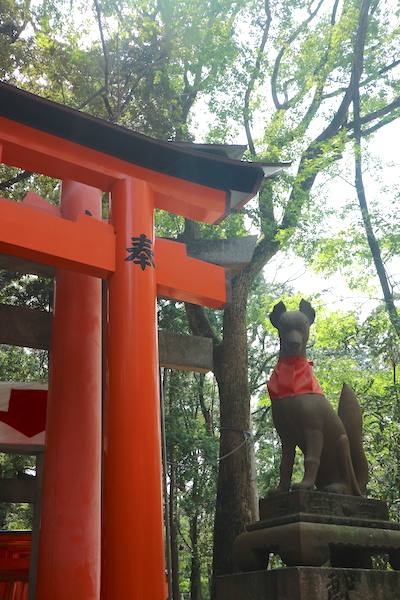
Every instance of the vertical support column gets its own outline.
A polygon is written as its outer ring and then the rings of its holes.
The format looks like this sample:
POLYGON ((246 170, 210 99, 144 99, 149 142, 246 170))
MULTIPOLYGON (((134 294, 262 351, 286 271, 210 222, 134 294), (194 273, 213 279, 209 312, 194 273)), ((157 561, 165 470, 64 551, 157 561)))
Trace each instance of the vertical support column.
MULTIPOLYGON (((100 595, 101 443, 101 391, 102 387, 101 366, 101 279, 59 269, 56 273, 56 283, 51 352, 44 472, 42 511, 37 590, 36 600, 98 600, 100 595)), ((87 210, 96 218, 101 218, 101 194, 99 190, 70 181, 63 181, 61 203, 64 218, 74 220, 80 212, 87 210)))
POLYGON ((108 295, 109 305, 107 335, 107 385, 104 416, 103 537, 102 599, 166 600, 162 498, 161 452, 159 409, 156 304, 156 283, 154 261, 152 254, 154 248, 153 195, 151 187, 145 182, 127 178, 117 183, 112 192, 111 220, 116 232, 116 271, 110 276, 108 295))
POLYGON ((36 496, 33 511, 32 534, 29 573, 28 600, 36 600, 36 588, 38 565, 38 557, 40 534, 40 527, 42 503, 43 481, 44 452, 38 452, 36 455, 36 496))

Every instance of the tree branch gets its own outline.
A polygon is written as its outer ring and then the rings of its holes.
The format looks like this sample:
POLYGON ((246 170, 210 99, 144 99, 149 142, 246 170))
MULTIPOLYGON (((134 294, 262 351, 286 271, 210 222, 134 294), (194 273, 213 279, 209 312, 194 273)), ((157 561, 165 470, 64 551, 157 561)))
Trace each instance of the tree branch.
MULTIPOLYGON (((157 65, 165 58, 166 54, 162 53, 158 58, 144 67, 135 77, 129 84, 130 89, 127 95, 124 89, 125 99, 121 106, 121 115, 123 115, 126 109, 130 103, 132 99, 135 89, 140 81, 146 74, 150 69, 157 65)), ((126 88, 128 84, 126 82, 125 87, 126 88)))
POLYGON ((180 105, 182 109, 182 119, 183 123, 186 123, 190 109, 191 109, 201 86, 201 70, 195 74, 195 80, 193 84, 194 85, 190 85, 187 74, 188 69, 185 69, 184 76, 184 82, 185 86, 183 91, 180 97, 180 105))
MULTIPOLYGON (((394 100, 394 101, 378 110, 363 116, 364 117, 359 117, 361 126, 371 122, 387 115, 390 115, 395 109, 400 107, 400 96, 394 100)), ((355 126, 355 121, 353 120, 347 124, 347 129, 353 129, 355 126)), ((365 136, 365 131, 361 133, 365 136)), ((397 118, 395 114, 393 118, 397 118)), ((380 129, 377 126, 376 129, 380 129)))
POLYGON ((360 8, 357 33, 354 49, 354 61, 349 85, 346 91, 340 106, 334 117, 326 129, 315 140, 316 143, 322 142, 332 138, 339 130, 346 120, 348 114, 348 110, 353 98, 354 91, 356 87, 358 88, 363 69, 363 59, 368 20, 368 13, 370 4, 370 0, 363 0, 360 8))
POLYGON ((354 110, 354 129, 355 143, 354 147, 355 159, 355 185, 363 222, 367 240, 372 256, 375 267, 380 283, 384 298, 385 306, 392 325, 399 339, 400 337, 400 318, 394 303, 394 297, 389 285, 388 279, 382 258, 380 248, 374 232, 367 202, 363 180, 362 163, 362 155, 361 140, 362 136, 360 112, 360 100, 359 87, 356 86, 354 92, 353 106, 354 110))
POLYGON ((304 21, 300 25, 288 38, 280 50, 275 61, 273 72, 271 78, 271 90, 274 103, 277 110, 287 110, 293 102, 293 99, 281 103, 278 98, 277 87, 277 82, 280 66, 284 55, 291 45, 317 14, 324 1, 325 0, 320 0, 315 10, 309 13, 309 17, 304 21))
POLYGON ((94 99, 99 96, 103 94, 105 92, 105 88, 103 85, 99 90, 90 95, 84 102, 79 105, 78 104, 77 110, 81 110, 94 99))
POLYGON ((380 121, 380 122, 373 126, 368 129, 364 129, 362 132, 362 137, 366 137, 374 133, 384 126, 394 121, 399 118, 397 115, 390 115, 380 121))
POLYGON ((382 75, 390 71, 400 65, 400 59, 392 62, 391 64, 384 67, 369 77, 362 81, 361 85, 359 86, 364 86, 371 82, 372 81, 376 80, 377 76, 378 76, 382 75))
POLYGON ((106 93, 105 92, 102 96, 103 102, 105 106, 109 120, 112 122, 114 122, 115 121, 113 111, 109 101, 106 93))
POLYGON ((269 0, 265 0, 264 7, 266 15, 266 21, 264 25, 262 38, 257 53, 257 58, 245 93, 244 102, 244 108, 243 112, 244 116, 244 125, 250 153, 254 156, 257 156, 251 131, 249 115, 250 111, 249 107, 251 95, 254 89, 255 83, 258 78, 261 64, 261 59, 264 52, 269 33, 270 26, 272 20, 269 2, 269 0))
MULTIPOLYGON (((359 83, 362 72, 362 62, 368 18, 368 9, 370 0, 363 0, 360 10, 357 35, 355 43, 354 60, 350 83, 340 107, 330 124, 325 129, 308 147, 302 154, 296 178, 286 205, 281 224, 277 225, 273 216, 273 211, 270 215, 270 220, 263 225, 268 229, 264 232, 265 237, 256 247, 252 261, 244 271, 251 272, 257 262, 260 267, 266 256, 272 256, 281 248, 282 241, 276 238, 276 234, 272 237, 273 229, 289 232, 297 226, 301 215, 302 208, 309 197, 310 192, 317 176, 323 166, 332 163, 341 157, 340 148, 334 149, 330 154, 326 154, 326 143, 336 136, 345 122, 356 84, 359 83)), ((268 210, 268 202, 263 209, 268 210)))
MULTIPOLYGON (((400 64, 400 60, 397 60, 392 63, 381 69, 369 77, 360 82, 359 87, 361 88, 376 80, 378 76, 386 73, 395 68, 400 64)), ((322 96, 322 100, 330 99, 339 95, 345 93, 347 88, 342 87, 334 91, 329 93, 322 96)))
POLYGON ((258 367, 250 382, 251 391, 253 394, 256 390, 261 388, 265 382, 259 383, 259 379, 266 369, 267 365, 274 365, 278 356, 277 351, 275 353, 266 357, 258 367))
POLYGON ((108 114, 111 121, 113 120, 112 110, 107 97, 109 93, 109 77, 110 71, 109 58, 107 46, 104 35, 103 27, 101 17, 101 12, 100 5, 98 0, 94 0, 95 12, 98 25, 102 48, 103 52, 104 62, 104 91, 103 98, 106 109, 108 114))
MULTIPOLYGON (((333 33, 331 29, 329 42, 320 63, 316 67, 314 72, 317 82, 312 99, 306 112, 297 126, 293 128, 286 138, 286 142, 289 142, 304 135, 322 103, 324 99, 323 90, 326 83, 326 79, 325 68, 328 62, 332 43, 332 37, 333 33)), ((331 25, 335 25, 339 0, 336 0, 331 12, 331 25)), ((298 100, 298 95, 291 100, 298 100)))
POLYGON ((214 346, 218 345, 221 341, 215 333, 212 327, 205 310, 203 306, 196 305, 189 303, 185 303, 185 309, 189 326, 192 333, 196 336, 211 338, 214 346))
POLYGON ((29 178, 33 173, 28 171, 23 171, 16 176, 9 179, 0 183, 0 190, 4 190, 15 184, 25 180, 29 178))

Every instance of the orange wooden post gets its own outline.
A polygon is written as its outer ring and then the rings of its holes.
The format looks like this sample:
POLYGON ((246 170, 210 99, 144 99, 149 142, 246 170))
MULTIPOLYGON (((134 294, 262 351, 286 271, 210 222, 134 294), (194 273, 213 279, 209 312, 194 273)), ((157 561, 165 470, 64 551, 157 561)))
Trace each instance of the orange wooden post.
POLYGON ((109 300, 107 334, 107 387, 104 416, 103 539, 102 599, 165 600, 164 538, 162 504, 161 451, 159 412, 156 307, 156 276, 157 257, 151 254, 154 250, 153 195, 151 187, 143 180, 125 179, 116 183, 112 191, 111 220, 116 232, 116 270, 109 278, 109 300))
MULTIPOLYGON (((54 311, 46 434, 46 442, 37 591, 36 600, 98 600, 100 593, 100 526, 101 504, 100 494, 101 476, 101 280, 87 275, 58 269, 56 273, 55 307, 54 311)), ((96 218, 101 218, 101 195, 99 190, 70 181, 63 181, 61 203, 64 218, 75 220, 79 212, 87 210, 96 218)))

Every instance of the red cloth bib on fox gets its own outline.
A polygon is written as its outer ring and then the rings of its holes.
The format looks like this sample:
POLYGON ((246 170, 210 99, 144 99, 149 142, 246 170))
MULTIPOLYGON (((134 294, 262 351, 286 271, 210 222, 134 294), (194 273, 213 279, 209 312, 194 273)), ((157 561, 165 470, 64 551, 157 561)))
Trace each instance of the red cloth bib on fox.
POLYGON ((305 357, 299 356, 292 357, 280 358, 275 368, 267 385, 269 395, 271 399, 277 399, 301 394, 312 393, 324 395, 320 386, 312 371, 312 364, 305 357))

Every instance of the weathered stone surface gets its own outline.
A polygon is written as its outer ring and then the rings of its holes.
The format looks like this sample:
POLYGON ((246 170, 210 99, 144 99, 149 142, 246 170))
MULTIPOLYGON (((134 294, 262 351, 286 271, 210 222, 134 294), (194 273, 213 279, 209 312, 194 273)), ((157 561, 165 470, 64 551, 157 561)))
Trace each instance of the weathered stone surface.
MULTIPOLYGON (((30 308, 0 304, 0 343, 49 350, 51 341, 52 313, 30 308)), ((197 336, 182 335, 175 332, 159 331, 159 357, 160 365, 165 367, 206 373, 213 369, 213 348, 211 339, 197 336)))
POLYGON ((359 569, 341 569, 306 567, 292 567, 266 571, 268 570, 223 576, 217 579, 217 600, 400 600, 400 573, 391 571, 375 571, 359 569))
POLYGON ((36 500, 36 476, 28 479, 24 479, 0 478, 0 502, 30 503, 34 503, 36 500))
POLYGON ((389 517, 387 503, 381 500, 352 496, 305 490, 293 490, 293 491, 260 499, 260 522, 252 524, 247 528, 250 530, 264 527, 263 521, 268 521, 268 526, 283 524, 299 520, 361 526, 382 526, 382 521, 388 521, 389 517))
POLYGON ((257 237, 257 235, 239 238, 225 239, 204 240, 200 239, 192 240, 187 243, 187 252, 188 256, 231 269, 231 278, 235 277, 252 259, 257 237))
POLYGON ((0 269, 21 273, 37 275, 41 277, 49 278, 53 278, 55 274, 55 268, 51 266, 21 258, 0 253, 0 269))
POLYGON ((159 331, 159 364, 163 367, 201 372, 205 373, 212 370, 213 366, 213 345, 211 339, 197 336, 184 335, 172 332, 163 331, 159 331))
POLYGON ((49 350, 50 346, 52 322, 52 314, 41 310, 27 308, 23 307, 0 304, 0 343, 18 346, 22 346, 49 350))
POLYGON ((248 525, 246 530, 234 540, 233 553, 235 564, 243 571, 256 571, 266 568, 270 553, 278 554, 286 566, 308 566, 321 567, 330 561, 331 567, 372 569, 372 555, 389 554, 389 561, 393 569, 400 569, 400 523, 388 520, 388 513, 386 503, 378 500, 312 491, 298 490, 270 497, 261 501, 261 515, 263 520, 248 525))
POLYGON ((259 570, 267 567, 269 554, 274 553, 279 555, 284 563, 289 566, 322 566, 330 560, 332 550, 335 566, 368 568, 372 568, 371 556, 375 554, 389 554, 393 568, 397 568, 400 550, 400 530, 336 525, 307 522, 302 521, 273 527, 268 527, 242 533, 235 539, 233 551, 235 564, 243 571, 259 570))

